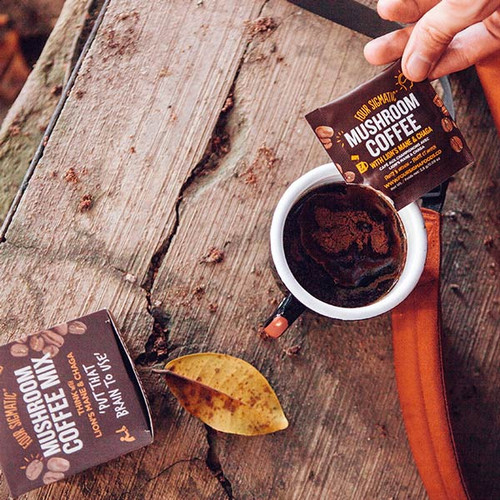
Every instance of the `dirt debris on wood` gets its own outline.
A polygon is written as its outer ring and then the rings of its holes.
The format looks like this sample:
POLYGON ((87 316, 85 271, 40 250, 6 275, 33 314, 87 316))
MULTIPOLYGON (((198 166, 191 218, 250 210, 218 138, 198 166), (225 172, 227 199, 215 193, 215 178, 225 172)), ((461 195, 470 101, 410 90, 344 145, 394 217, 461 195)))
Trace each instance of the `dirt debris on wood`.
POLYGON ((254 185, 256 184, 258 179, 252 167, 248 168, 243 174, 244 183, 250 185, 254 185))
POLYGON ((60 84, 56 85, 55 85, 51 88, 50 93, 55 96, 59 96, 61 95, 63 86, 60 84))
POLYGON ((122 21, 128 19, 128 18, 132 18, 137 21, 139 18, 140 17, 138 12, 134 10, 126 12, 125 12, 118 15, 118 19, 122 21))
POLYGON ((241 175, 245 184, 252 185, 257 184, 258 178, 257 171, 265 169, 271 169, 278 164, 279 160, 275 155, 275 151, 264 144, 259 147, 255 158, 251 164, 241 175))
POLYGON ((9 127, 8 132, 9 130, 9 136, 12 137, 19 136, 21 133, 21 129, 18 123, 14 123, 9 127))
POLYGON ((137 277, 134 275, 130 273, 127 273, 124 278, 124 280, 130 283, 135 283, 137 281, 137 277))
POLYGON ((212 150, 214 155, 220 157, 228 153, 230 148, 230 139, 228 133, 224 131, 219 134, 217 134, 213 137, 212 144, 212 150))
POLYGON ((484 246, 488 248, 492 248, 494 245, 494 238, 491 236, 487 236, 484 240, 483 242, 484 246))
POLYGON ((168 67, 164 67, 159 71, 158 76, 160 78, 162 78, 170 76, 172 74, 168 67))
POLYGON ((284 349, 283 350, 288 357, 297 357, 299 354, 301 350, 302 346, 300 345, 294 345, 284 349))
POLYGON ((225 113, 232 109, 234 105, 234 100, 233 95, 231 92, 226 99, 225 103, 222 109, 221 108, 221 113, 225 113))
POLYGON ((79 205, 79 211, 81 212, 85 212, 90 211, 93 205, 93 198, 91 194, 85 194, 81 197, 79 205))
POLYGON ((453 293, 459 297, 463 297, 463 294, 461 288, 458 284, 454 283, 453 282, 450 286, 450 289, 453 293))
POLYGON ((248 34, 252 37, 260 33, 267 33, 271 32, 277 28, 277 24, 275 20, 271 17, 260 17, 255 20, 247 22, 247 30, 248 34))
POLYGON ((273 297, 268 299, 268 304, 274 306, 278 306, 279 302, 279 300, 275 297, 273 297))
POLYGON ((135 51, 136 39, 135 26, 139 20, 140 16, 137 11, 131 11, 120 14, 117 18, 118 22, 116 28, 107 28, 104 33, 107 47, 112 50, 112 55, 117 55, 121 56, 127 53, 131 53, 135 51), (124 21, 129 25, 126 27, 118 26, 124 21))
POLYGON ((268 336, 264 330, 264 326, 263 325, 259 325, 257 329, 257 336, 262 340, 266 341, 270 341, 271 339, 272 338, 268 336))
POLYGON ((224 259, 225 256, 224 251, 219 249, 215 247, 211 247, 206 254, 202 257, 200 262, 203 263, 221 263, 224 259))
POLYGON ((496 275, 496 264, 494 263, 490 263, 488 266, 488 272, 491 276, 495 277, 496 275))
POLYGON ((79 176, 76 171, 73 167, 71 167, 65 172, 64 176, 64 180, 69 183, 73 184, 77 184, 81 181, 80 180, 79 176))
POLYGON ((193 292, 193 296, 198 300, 202 300, 201 299, 205 293, 205 285, 199 285, 197 286, 196 286, 193 292))
POLYGON ((264 166, 270 169, 274 167, 280 161, 276 157, 274 151, 270 148, 264 144, 259 147, 256 158, 252 164, 251 167, 255 168, 259 166, 264 166))

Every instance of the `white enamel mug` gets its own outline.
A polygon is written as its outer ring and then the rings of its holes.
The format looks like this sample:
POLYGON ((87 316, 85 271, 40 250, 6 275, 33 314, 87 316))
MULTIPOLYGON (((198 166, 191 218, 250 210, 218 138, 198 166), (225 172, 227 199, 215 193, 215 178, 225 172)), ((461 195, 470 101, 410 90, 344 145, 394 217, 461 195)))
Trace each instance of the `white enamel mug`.
POLYGON ((398 280, 390 290, 376 301, 365 306, 349 308, 335 306, 322 301, 310 294, 294 277, 286 261, 283 240, 285 222, 289 212, 296 202, 312 189, 327 184, 345 182, 332 162, 318 167, 308 172, 291 184, 280 199, 274 213, 270 230, 271 253, 276 272, 290 294, 264 324, 264 331, 269 335, 275 337, 280 336, 305 308, 327 317, 344 320, 360 320, 374 317, 391 310, 404 300, 415 287, 423 271, 427 250, 427 237, 423 218, 417 203, 411 203, 398 212, 405 233, 407 250, 405 263, 398 280))

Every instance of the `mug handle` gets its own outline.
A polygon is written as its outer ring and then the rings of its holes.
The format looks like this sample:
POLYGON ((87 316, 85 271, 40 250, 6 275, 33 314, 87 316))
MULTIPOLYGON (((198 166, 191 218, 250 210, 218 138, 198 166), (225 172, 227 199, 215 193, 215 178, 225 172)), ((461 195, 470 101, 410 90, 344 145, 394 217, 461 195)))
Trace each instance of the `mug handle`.
POLYGON ((300 302, 292 294, 288 294, 282 301, 270 317, 264 322, 263 331, 268 337, 277 338, 281 336, 304 311, 307 308, 300 302))

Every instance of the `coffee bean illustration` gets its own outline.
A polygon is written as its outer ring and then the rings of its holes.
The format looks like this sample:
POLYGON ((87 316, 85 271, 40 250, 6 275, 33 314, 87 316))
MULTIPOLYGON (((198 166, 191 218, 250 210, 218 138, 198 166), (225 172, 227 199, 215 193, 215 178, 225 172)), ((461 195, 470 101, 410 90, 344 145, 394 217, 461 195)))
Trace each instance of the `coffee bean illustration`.
POLYGON ((342 173, 343 171, 343 169, 341 165, 337 163, 335 163, 336 168, 342 173))
POLYGON ((346 171, 344 175, 345 175, 345 177, 346 181, 350 183, 354 182, 355 178, 355 176, 354 172, 350 171, 346 171))
POLYGON ((334 133, 334 129, 328 126, 318 126, 315 130, 315 131, 317 135, 320 139, 333 137, 334 133))
POLYGON ((453 123, 451 119, 446 117, 442 119, 441 122, 442 127, 445 132, 451 132, 453 129, 453 123))
POLYGON ((437 95, 433 98, 433 103, 438 107, 442 108, 443 106, 443 102, 441 98, 437 95))
POLYGON ((449 118, 450 114, 446 107, 443 105, 441 109, 442 113, 449 118))
POLYGON ((53 483, 60 480, 64 478, 64 472, 59 472, 49 471, 44 474, 43 479, 43 483, 46 485, 53 483))
POLYGON ((24 357, 28 355, 29 351, 29 347, 24 344, 16 343, 11 345, 10 350, 11 355, 15 357, 24 357))
POLYGON ((29 345, 31 349, 37 352, 41 352, 45 346, 45 342, 41 335, 34 335, 30 337, 29 341, 29 345))
POLYGON ((67 335, 68 331, 68 324, 66 323, 62 323, 64 324, 61 324, 51 328, 51 330, 63 336, 67 335))
POLYGON ((31 481, 35 480, 39 477, 42 472, 43 468, 43 463, 40 459, 35 459, 26 466, 25 472, 27 479, 31 480, 31 481))
POLYGON ((70 463, 67 459, 60 457, 51 457, 47 462, 47 467, 49 471, 56 472, 64 472, 68 471, 70 467, 70 463))
POLYGON ((51 330, 46 330, 41 333, 41 336, 44 340, 47 345, 53 345, 59 347, 61 347, 64 343, 64 337, 55 332, 51 330))
POLYGON ((458 153, 459 152, 461 152, 463 148, 463 141, 457 136, 453 136, 450 140, 450 144, 453 150, 458 153))
POLYGON ((70 334, 83 334, 87 331, 87 326, 82 322, 78 321, 73 321, 68 324, 68 330, 70 334))
POLYGON ((331 141, 328 142, 323 144, 325 149, 327 150, 331 148, 333 144, 332 143, 331 141))
POLYGON ((59 348, 57 346, 53 345, 47 345, 42 349, 43 354, 49 354, 52 358, 56 356, 59 352, 59 348))

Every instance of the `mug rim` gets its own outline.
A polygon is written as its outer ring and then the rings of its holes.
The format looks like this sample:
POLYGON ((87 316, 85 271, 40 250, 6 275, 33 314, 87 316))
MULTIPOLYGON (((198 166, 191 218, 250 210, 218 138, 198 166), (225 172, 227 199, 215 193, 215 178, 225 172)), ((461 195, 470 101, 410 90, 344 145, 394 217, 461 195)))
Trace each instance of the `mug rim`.
MULTIPOLYGON (((285 255, 283 241, 284 225, 289 212, 293 206, 307 191, 324 184, 344 182, 343 178, 333 163, 327 163, 311 170, 293 182, 287 189, 279 201, 274 212, 270 231, 271 253, 274 264, 279 276, 286 287, 304 306, 315 312, 334 319, 351 320, 358 320, 371 318, 389 311, 395 307, 405 299, 415 287, 423 271, 427 253, 427 237, 424 221, 418 205, 414 202, 398 211, 406 236, 406 260, 401 273, 395 285, 385 294, 376 301, 365 306, 350 308, 335 306, 322 301, 310 294, 294 277, 288 265, 285 255)), ((380 194, 393 205, 391 200, 378 191, 380 194)))

